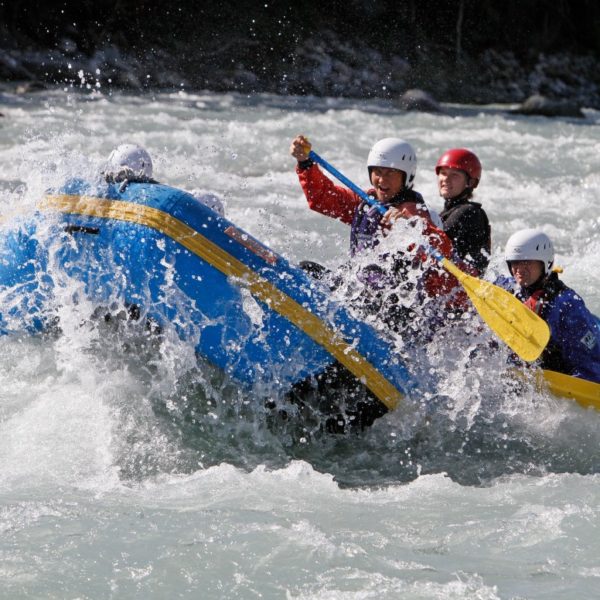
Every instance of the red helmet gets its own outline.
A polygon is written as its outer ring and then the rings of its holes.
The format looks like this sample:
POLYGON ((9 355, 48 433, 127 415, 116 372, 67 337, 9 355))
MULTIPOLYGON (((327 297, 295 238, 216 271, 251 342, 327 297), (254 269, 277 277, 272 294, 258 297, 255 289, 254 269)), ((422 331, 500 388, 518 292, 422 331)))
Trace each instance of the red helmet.
POLYGON ((481 177, 482 169, 480 161, 474 153, 467 149, 461 148, 455 148, 447 151, 440 157, 436 165, 435 171, 437 175, 441 167, 445 167, 462 170, 467 174, 469 178, 477 180, 473 188, 477 187, 481 177))

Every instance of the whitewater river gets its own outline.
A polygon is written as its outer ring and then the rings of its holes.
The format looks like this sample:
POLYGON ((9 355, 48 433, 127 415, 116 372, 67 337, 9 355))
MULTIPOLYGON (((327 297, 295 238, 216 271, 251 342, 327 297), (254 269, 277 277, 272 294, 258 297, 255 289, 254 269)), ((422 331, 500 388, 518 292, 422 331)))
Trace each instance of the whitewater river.
MULTIPOLYGON (((512 394, 497 381, 504 361, 468 360, 460 339, 433 349, 440 402, 425 420, 402 408, 359 435, 299 438, 285 428, 267 427, 262 411, 205 365, 197 365, 192 347, 171 336, 159 348, 149 348, 131 334, 82 326, 80 306, 70 306, 67 293, 61 309, 62 336, 0 339, 0 598, 78 598, 487 599, 596 598, 600 584, 600 415, 524 386, 512 394)), ((415 145, 420 160, 415 186, 434 208, 440 209, 433 170, 438 155, 451 146, 468 146, 478 153, 485 169, 477 196, 487 211, 493 227, 492 273, 505 273, 501 250, 511 232, 527 226, 541 226, 554 239, 564 280, 581 294, 593 312, 600 315, 600 113, 588 112, 584 121, 514 117, 500 111, 453 107, 448 115, 402 113, 382 103, 231 95, 94 96, 57 91, 28 96, 0 95, 0 208, 3 215, 26 213, 46 190, 74 175, 94 177, 113 147, 128 140, 145 145, 154 158, 156 179, 177 187, 215 192, 225 200, 227 217, 294 262, 310 257, 334 268, 347 257, 349 230, 344 226, 308 210, 287 149, 297 132, 310 136, 315 149, 358 184, 367 186, 365 158, 372 142, 393 134, 415 145)))

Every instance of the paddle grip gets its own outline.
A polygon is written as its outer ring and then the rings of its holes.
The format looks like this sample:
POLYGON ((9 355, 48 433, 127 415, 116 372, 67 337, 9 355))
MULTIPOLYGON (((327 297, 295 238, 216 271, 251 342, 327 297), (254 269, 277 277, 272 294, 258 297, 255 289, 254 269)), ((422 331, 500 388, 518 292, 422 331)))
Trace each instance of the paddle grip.
POLYGON ((334 167, 312 150, 308 154, 310 160, 320 165, 370 205, 376 207, 381 214, 386 214, 388 209, 379 202, 373 197, 367 194, 355 184, 341 173, 334 167))

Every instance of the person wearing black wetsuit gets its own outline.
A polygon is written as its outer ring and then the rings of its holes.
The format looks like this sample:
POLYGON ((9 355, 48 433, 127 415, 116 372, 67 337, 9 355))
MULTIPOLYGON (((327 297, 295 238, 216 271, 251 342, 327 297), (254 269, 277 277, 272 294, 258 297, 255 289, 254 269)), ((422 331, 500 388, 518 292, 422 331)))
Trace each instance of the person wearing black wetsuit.
POLYGON ((487 215, 480 203, 472 201, 473 191, 478 185, 481 176, 482 168, 479 160, 473 152, 463 148, 455 148, 444 153, 437 162, 435 170, 437 176, 440 195, 444 198, 444 209, 440 214, 446 234, 452 239, 458 265, 474 275, 482 275, 488 266, 491 249, 491 229, 487 215))

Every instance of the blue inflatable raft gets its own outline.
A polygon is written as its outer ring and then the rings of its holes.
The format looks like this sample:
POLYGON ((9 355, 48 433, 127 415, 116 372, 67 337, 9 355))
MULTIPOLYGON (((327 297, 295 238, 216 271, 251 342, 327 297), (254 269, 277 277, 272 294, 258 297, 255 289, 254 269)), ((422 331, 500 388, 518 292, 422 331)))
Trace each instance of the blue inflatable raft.
POLYGON ((414 386, 413 380, 388 341, 330 297, 328 288, 190 195, 168 186, 146 183, 94 184, 74 179, 57 192, 46 196, 31 219, 4 225, 0 266, 0 288, 4 304, 0 308, 0 330, 4 333, 26 330, 41 331, 52 321, 51 301, 55 284, 49 272, 58 270, 82 284, 86 297, 99 307, 118 300, 159 325, 172 324, 182 338, 192 341, 198 353, 242 385, 286 393, 311 386, 322 391, 329 385, 339 392, 340 380, 351 381, 354 395, 360 396, 343 417, 363 426, 395 406, 414 386))

